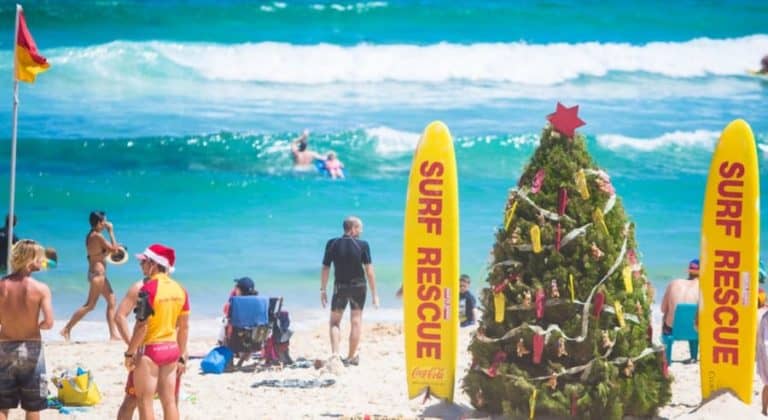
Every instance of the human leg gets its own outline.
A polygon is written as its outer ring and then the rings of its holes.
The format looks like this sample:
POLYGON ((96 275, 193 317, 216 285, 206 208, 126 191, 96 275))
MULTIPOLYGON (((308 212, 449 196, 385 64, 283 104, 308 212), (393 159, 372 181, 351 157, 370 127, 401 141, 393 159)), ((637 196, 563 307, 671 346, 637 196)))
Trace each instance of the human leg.
POLYGON ((134 411, 137 407, 137 399, 134 395, 125 394, 124 398, 119 408, 117 416, 117 420, 132 420, 134 411))
POLYGON ((350 315, 350 326, 349 347, 348 360, 352 360, 356 357, 360 339, 362 326, 362 309, 352 309, 350 315))
POLYGON ((350 320, 351 324, 350 329, 348 360, 351 362, 356 359, 361 333, 362 325, 362 312, 364 308, 366 300, 366 286, 361 286, 351 287, 349 290, 349 302, 351 311, 350 316, 350 320))
POLYGON ((9 410, 18 407, 20 397, 14 367, 16 365, 18 357, 18 346, 22 344, 18 342, 0 342, 0 420, 5 420, 8 416, 9 410))
POLYGON ((179 420, 179 415, 175 393, 177 374, 177 362, 173 362, 159 367, 158 386, 158 391, 159 397, 163 410, 163 418, 166 420, 179 420))
POLYGON ((332 355, 339 355, 340 333, 340 322, 342 318, 343 314, 343 309, 341 310, 332 310, 330 316, 330 336, 332 355))
POLYGON ((689 347, 691 360, 694 361, 698 360, 699 345, 699 341, 697 340, 689 340, 689 347))
POLYGON ((125 394, 122 402, 119 408, 117 416, 117 420, 132 420, 134 411, 136 410, 138 403, 133 378, 133 372, 130 372, 126 381, 125 394))
POLYGON ((30 420, 39 419, 39 412, 48 408, 47 403, 48 392, 45 361, 42 343, 41 341, 28 341, 23 343, 23 348, 20 348, 18 364, 19 368, 18 377, 20 388, 20 404, 22 409, 26 412, 25 417, 30 420))
POLYGON ((105 276, 101 293, 107 303, 106 314, 107 323, 110 334, 110 340, 122 340, 117 329, 115 321, 116 299, 111 284, 105 276))
POLYGON ((762 391, 762 413, 764 416, 768 416, 768 385, 764 385, 762 391))
POLYGON ((75 311, 66 325, 61 331, 60 333, 66 341, 69 341, 72 328, 86 315, 95 308, 97 301, 102 289, 104 280, 105 279, 103 275, 91 275, 89 272, 89 284, 90 284, 88 297, 86 303, 75 311))
POLYGON ((142 355, 137 364, 134 370, 134 382, 136 391, 140 420, 154 420, 153 399, 157 389, 159 371, 159 367, 146 355, 142 355))

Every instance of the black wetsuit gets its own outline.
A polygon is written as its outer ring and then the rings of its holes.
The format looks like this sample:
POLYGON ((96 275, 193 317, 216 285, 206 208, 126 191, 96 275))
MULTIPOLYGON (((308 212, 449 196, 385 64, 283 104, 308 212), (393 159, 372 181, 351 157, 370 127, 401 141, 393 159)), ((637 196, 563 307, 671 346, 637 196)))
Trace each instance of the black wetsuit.
POLYGON ((371 254, 368 242, 345 235, 341 237, 329 240, 326 245, 323 263, 324 267, 334 266, 334 291, 330 307, 334 311, 343 311, 349 302, 351 309, 363 309, 365 304, 367 291, 365 274, 363 266, 371 263, 371 254))

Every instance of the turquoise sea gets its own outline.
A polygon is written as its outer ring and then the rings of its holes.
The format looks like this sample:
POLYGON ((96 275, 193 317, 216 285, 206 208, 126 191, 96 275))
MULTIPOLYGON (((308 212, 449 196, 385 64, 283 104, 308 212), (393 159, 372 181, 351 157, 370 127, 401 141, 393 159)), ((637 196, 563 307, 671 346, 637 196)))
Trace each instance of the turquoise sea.
MULTIPOLYGON (((762 174, 768 174, 768 83, 746 76, 768 52, 768 3, 755 1, 669 2, 473 1, 189 1, 23 1, 29 27, 52 67, 33 84, 21 85, 17 189, 18 233, 59 249, 59 268, 39 275, 53 288, 56 319, 63 319, 84 302, 87 289, 84 241, 91 209, 105 210, 115 225, 118 240, 136 252, 157 241, 177 248, 177 277, 189 288, 195 317, 216 317, 235 277, 251 275, 261 293, 285 295, 289 310, 318 309, 319 272, 325 240, 341 233, 341 220, 350 213, 362 217, 378 275, 383 306, 396 316, 400 302, 392 296, 399 284, 404 200, 411 155, 420 132, 431 120, 444 120, 455 137, 460 180, 461 268, 474 278, 473 290, 484 286, 486 263, 507 195, 533 151, 547 114, 554 111, 556 102, 579 106, 590 150, 598 164, 609 172, 628 213, 635 222, 642 260, 657 287, 685 273, 686 263, 698 254, 700 214, 711 151, 721 129, 733 118, 745 118, 756 132, 762 174), (311 130, 310 145, 320 151, 335 150, 347 168, 348 180, 337 182, 291 171, 288 141, 304 129, 311 130)), ((2 2, 0 12, 0 74, 6 74, 6 100, 0 103, 0 197, 7 206, 11 124, 13 2, 2 2)), ((109 274, 119 296, 141 273, 133 260, 124 266, 111 266, 109 274)), ((103 303, 87 319, 103 320, 103 303)))

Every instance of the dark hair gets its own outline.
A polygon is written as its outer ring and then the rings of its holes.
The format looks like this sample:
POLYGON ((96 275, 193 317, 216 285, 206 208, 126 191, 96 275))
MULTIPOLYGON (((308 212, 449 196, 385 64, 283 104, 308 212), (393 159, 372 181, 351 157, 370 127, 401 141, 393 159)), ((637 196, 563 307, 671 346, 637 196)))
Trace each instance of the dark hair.
MULTIPOLYGON (((10 215, 7 214, 5 218, 5 227, 9 227, 9 223, 10 215)), ((13 225, 14 227, 17 223, 17 216, 14 212, 13 219, 13 225)))
POLYGON ((465 274, 461 274, 460 277, 460 281, 466 281, 467 283, 471 283, 471 280, 469 275, 465 274))
POLYGON ((306 140, 301 140, 298 145, 298 150, 302 152, 306 150, 308 145, 306 140))
POLYGON ((89 216, 89 220, 91 227, 94 227, 104 220, 106 217, 106 213, 103 211, 92 211, 89 216))

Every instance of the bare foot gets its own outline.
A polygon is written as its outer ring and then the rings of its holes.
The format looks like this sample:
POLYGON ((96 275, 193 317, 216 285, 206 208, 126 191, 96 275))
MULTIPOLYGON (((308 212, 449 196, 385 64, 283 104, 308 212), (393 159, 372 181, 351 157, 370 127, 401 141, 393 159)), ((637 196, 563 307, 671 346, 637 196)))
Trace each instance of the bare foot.
POLYGON ((110 337, 110 341, 122 341, 122 338, 120 336, 116 335, 111 335, 110 337))
POLYGON ((60 335, 63 337, 66 342, 69 342, 70 340, 70 331, 66 328, 65 328, 60 331, 60 335))

